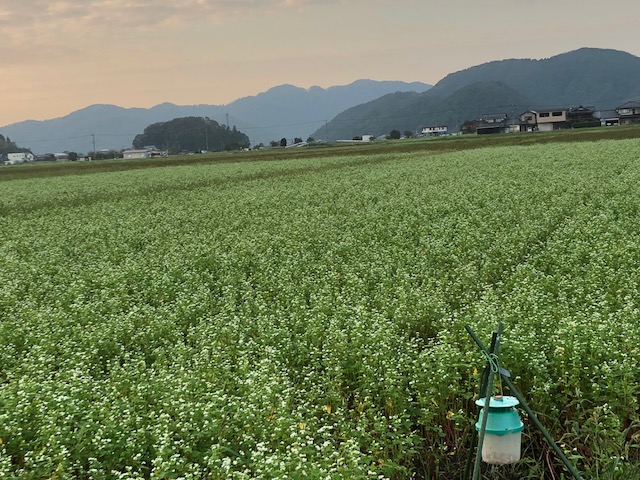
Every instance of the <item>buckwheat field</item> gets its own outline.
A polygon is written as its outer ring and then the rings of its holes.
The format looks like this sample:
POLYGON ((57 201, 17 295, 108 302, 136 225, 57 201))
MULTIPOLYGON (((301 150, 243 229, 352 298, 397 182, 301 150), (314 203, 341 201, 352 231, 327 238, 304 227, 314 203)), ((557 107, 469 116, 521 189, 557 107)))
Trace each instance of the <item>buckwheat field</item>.
MULTIPOLYGON (((589 479, 640 479, 640 141, 629 140, 483 148, 453 152, 358 153, 265 161, 205 164, 0 181, 0 478, 84 479, 460 479, 476 418, 475 400, 485 360, 463 327, 467 323, 487 342, 498 321, 505 324, 500 360, 523 395, 578 469, 589 479)), ((521 462, 509 467, 485 467, 486 479, 563 478, 566 473, 541 436, 526 419, 521 462)))

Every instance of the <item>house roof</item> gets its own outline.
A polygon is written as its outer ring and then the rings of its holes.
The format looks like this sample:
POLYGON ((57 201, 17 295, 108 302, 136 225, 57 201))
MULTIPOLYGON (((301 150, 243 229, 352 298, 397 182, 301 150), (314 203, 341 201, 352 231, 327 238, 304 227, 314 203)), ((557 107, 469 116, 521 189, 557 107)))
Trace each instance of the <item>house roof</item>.
POLYGON ((603 110, 596 112, 594 116, 597 118, 604 119, 609 119, 618 118, 619 116, 618 112, 615 110, 603 110))
POLYGON ((482 114, 480 118, 481 121, 488 120, 505 120, 509 116, 505 113, 494 113, 490 114, 482 114))
POLYGON ((587 106, 579 105, 581 106, 570 108, 569 111, 571 113, 584 113, 588 112, 592 113, 595 112, 595 106, 587 106))
POLYGON ((638 101, 630 101, 616 108, 616 110, 620 109, 629 108, 640 108, 640 102, 638 101))
POLYGON ((569 111, 569 108, 565 107, 558 107, 554 108, 550 108, 540 109, 534 110, 538 113, 549 113, 557 111, 569 111))

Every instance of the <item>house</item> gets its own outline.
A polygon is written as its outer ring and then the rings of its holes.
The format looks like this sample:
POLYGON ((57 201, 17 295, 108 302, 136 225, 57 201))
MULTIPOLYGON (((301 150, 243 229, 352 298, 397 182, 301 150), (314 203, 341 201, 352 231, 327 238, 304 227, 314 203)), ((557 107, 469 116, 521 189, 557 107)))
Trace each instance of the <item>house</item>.
POLYGON ((519 131, 523 132, 542 131, 550 131, 562 128, 567 128, 570 126, 569 119, 569 109, 565 108, 555 108, 551 109, 547 109, 529 110, 519 115, 519 131))
POLYGON ((476 132, 479 135, 483 134, 506 133, 508 132, 510 128, 508 120, 508 115, 505 113, 500 113, 496 114, 484 114, 480 117, 476 132))
POLYGON ((619 117, 619 125, 628 125, 636 123, 640 123, 640 101, 630 101, 620 106, 615 109, 619 117))
POLYGON ((618 126, 620 118, 618 112, 615 110, 601 110, 594 114, 595 118, 599 119, 601 126, 618 126))
POLYGON ((600 126, 600 121, 595 115, 596 113, 595 106, 585 106, 581 105, 577 107, 570 108, 568 112, 568 124, 573 128, 595 127, 600 126))
POLYGON ((562 128, 567 128, 568 114, 568 108, 555 108, 553 109, 536 110, 536 114, 538 131, 550 131, 562 128))
POLYGON ((532 132, 538 130, 537 123, 537 112, 529 110, 519 115, 518 120, 519 118, 519 132, 532 132))
POLYGON ((594 106, 585 106, 581 105, 577 107, 570 108, 568 112, 568 119, 572 122, 578 122, 589 121, 593 120, 595 112, 596 111, 594 106))
POLYGON ((422 128, 422 134, 426 136, 440 136, 447 135, 448 133, 448 127, 443 125, 432 125, 434 126, 429 126, 422 128))
POLYGON ((33 154, 29 152, 21 152, 17 153, 7 153, 7 159, 6 164, 11 165, 19 164, 27 162, 31 162, 35 160, 35 158, 33 154))

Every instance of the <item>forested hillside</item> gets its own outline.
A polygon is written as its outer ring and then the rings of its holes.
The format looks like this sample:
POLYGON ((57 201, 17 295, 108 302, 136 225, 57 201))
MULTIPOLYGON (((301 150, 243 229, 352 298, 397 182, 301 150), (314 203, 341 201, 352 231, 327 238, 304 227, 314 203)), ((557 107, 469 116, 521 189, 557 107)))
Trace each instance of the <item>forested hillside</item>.
POLYGON ((495 61, 450 74, 439 82, 433 89, 434 94, 449 94, 463 87, 477 82, 500 81, 530 98, 539 106, 578 105, 594 105, 598 108, 604 109, 613 108, 632 98, 640 96, 640 58, 625 52, 605 49, 585 48, 540 60, 527 59, 495 61))
POLYGON ((245 148, 250 144, 248 136, 237 130, 235 126, 231 128, 208 118, 188 117, 175 119, 167 122, 156 123, 145 128, 144 133, 136 136, 133 142, 134 149, 152 145, 160 149, 172 152, 189 151, 218 151, 245 148))
POLYGON ((476 118, 485 113, 507 113, 511 115, 527 110, 534 104, 532 100, 502 83, 495 82, 480 82, 464 87, 450 95, 443 95, 404 93, 389 95, 375 101, 349 109, 336 117, 333 121, 313 134, 314 138, 347 139, 364 134, 383 135, 394 129, 418 132, 426 125, 434 124, 447 125, 454 130, 470 118, 476 118))
POLYGON ((448 75, 428 91, 420 94, 408 94, 388 95, 377 100, 351 108, 315 132, 314 137, 332 140, 365 134, 382 135, 393 129, 414 131, 430 124, 446 124, 450 131, 457 131, 465 120, 475 119, 481 113, 497 112, 517 115, 528 108, 567 107, 589 105, 599 110, 613 109, 627 101, 640 98, 640 58, 622 51, 584 48, 541 60, 522 59, 490 62, 448 75))

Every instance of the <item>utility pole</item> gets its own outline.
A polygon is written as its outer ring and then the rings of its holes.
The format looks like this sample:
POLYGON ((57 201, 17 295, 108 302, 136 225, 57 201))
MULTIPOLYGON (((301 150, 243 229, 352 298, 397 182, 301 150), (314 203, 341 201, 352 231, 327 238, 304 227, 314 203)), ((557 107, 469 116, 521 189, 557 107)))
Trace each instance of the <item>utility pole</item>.
POLYGON ((229 127, 229 115, 230 114, 226 113, 226 125, 228 129, 229 127))
POLYGON ((96 145, 95 138, 95 134, 91 134, 93 141, 93 149, 94 155, 96 158, 97 159, 96 145))

